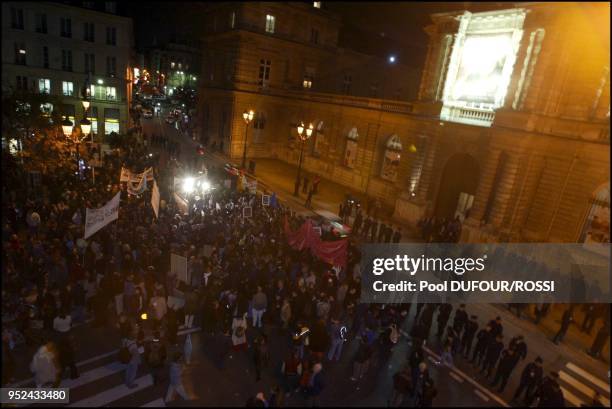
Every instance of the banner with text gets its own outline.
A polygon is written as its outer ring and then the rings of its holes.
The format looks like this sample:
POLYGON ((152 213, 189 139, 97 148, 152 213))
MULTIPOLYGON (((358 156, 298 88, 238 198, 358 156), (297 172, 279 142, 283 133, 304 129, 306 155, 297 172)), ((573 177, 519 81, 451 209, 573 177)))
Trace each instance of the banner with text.
POLYGON ((111 222, 118 219, 118 214, 120 199, 120 192, 118 192, 107 204, 100 208, 96 209, 86 209, 86 219, 84 239, 88 238, 111 222))

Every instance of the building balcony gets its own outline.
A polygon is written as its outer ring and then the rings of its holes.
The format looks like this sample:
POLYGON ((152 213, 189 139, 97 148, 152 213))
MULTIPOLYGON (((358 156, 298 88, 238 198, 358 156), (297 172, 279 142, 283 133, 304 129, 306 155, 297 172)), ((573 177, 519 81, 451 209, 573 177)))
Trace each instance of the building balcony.
POLYGON ((495 119, 495 111, 486 109, 463 107, 447 106, 443 106, 440 115, 440 119, 451 122, 461 123, 470 125, 486 127, 490 127, 495 119))

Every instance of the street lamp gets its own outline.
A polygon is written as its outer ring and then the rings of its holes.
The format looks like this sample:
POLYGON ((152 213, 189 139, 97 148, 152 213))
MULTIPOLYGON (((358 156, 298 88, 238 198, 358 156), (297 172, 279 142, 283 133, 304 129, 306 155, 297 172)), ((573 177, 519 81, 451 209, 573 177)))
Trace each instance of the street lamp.
POLYGON ((246 126, 245 127, 245 137, 243 153, 242 166, 243 169, 245 169, 246 161, 247 146, 248 128, 254 117, 254 111, 252 110, 247 111, 249 112, 245 111, 243 113, 243 118, 245 122, 246 126))
POLYGON ((70 138, 72 134, 73 128, 73 124, 66 116, 64 120, 61 124, 63 133, 66 138, 70 138))
POLYGON ((298 169, 296 177, 295 185, 294 196, 299 196, 300 178, 304 147, 305 143, 311 136, 313 132, 314 128, 311 122, 306 129, 302 121, 297 127, 298 135, 301 142, 300 154, 299 158, 298 169))

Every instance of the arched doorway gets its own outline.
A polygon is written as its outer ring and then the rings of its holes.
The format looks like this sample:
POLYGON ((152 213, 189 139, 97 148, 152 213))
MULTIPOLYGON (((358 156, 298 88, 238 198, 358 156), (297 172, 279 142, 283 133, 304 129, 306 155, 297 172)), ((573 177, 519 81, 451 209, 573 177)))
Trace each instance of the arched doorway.
POLYGON ((462 220, 467 217, 472 206, 478 184, 479 176, 479 168, 477 160, 469 154, 461 153, 452 156, 448 159, 444 167, 439 187, 435 209, 435 216, 440 217, 453 218, 458 214, 462 220))

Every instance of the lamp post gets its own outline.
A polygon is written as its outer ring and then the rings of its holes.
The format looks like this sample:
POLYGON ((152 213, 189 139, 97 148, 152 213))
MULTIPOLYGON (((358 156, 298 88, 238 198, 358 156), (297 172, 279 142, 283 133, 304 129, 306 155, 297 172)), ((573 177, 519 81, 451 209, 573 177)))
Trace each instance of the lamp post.
POLYGON ((248 129, 249 125, 252 121, 254 116, 254 111, 252 110, 247 111, 244 111, 243 116, 246 125, 245 128, 245 137, 243 153, 242 164, 242 168, 245 169, 246 161, 247 145, 248 129))
POLYGON ((303 153, 305 142, 311 137, 314 128, 312 123, 308 124, 310 125, 306 129, 302 121, 297 127, 298 135, 301 143, 299 160, 298 165, 298 169, 296 177, 295 185, 294 196, 299 196, 300 179, 302 162, 303 157, 303 153))
MULTIPOLYGON (((83 135, 82 140, 83 140, 90 134, 91 130, 91 121, 88 120, 86 116, 80 121, 81 131, 83 135)), ((79 178, 80 176, 80 165, 79 148, 81 140, 77 138, 76 143, 77 156, 77 160, 79 168, 79 178)), ((93 172, 93 164, 92 167, 92 175, 93 183, 95 183, 95 175, 93 172)))

